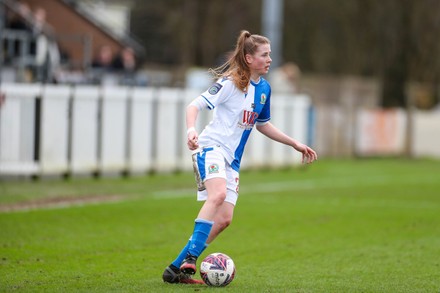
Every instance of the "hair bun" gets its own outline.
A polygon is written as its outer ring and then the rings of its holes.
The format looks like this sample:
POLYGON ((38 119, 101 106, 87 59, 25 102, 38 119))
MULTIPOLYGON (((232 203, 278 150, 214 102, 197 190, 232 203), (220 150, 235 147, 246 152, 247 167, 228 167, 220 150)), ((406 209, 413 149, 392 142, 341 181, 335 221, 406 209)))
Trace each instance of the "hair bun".
POLYGON ((246 38, 247 38, 251 37, 251 33, 250 32, 246 30, 242 30, 241 33, 242 36, 246 38))

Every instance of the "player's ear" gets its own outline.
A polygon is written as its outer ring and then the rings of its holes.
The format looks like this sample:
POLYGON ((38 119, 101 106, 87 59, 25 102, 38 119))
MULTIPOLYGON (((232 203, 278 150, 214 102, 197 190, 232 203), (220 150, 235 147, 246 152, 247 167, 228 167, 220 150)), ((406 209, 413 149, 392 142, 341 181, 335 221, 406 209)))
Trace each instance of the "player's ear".
POLYGON ((249 54, 246 54, 245 56, 245 60, 247 64, 251 64, 253 60, 253 56, 249 54))

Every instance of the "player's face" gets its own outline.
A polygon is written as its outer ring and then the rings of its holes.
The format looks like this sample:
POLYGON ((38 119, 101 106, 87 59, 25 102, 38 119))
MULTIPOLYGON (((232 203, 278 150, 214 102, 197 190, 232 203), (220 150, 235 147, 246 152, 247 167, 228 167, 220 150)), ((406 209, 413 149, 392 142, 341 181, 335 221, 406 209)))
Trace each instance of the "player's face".
POLYGON ((269 70, 272 59, 271 60, 270 55, 271 51, 270 44, 262 44, 264 45, 260 45, 254 55, 246 55, 248 64, 251 71, 251 75, 254 77, 261 76, 267 74, 269 70))

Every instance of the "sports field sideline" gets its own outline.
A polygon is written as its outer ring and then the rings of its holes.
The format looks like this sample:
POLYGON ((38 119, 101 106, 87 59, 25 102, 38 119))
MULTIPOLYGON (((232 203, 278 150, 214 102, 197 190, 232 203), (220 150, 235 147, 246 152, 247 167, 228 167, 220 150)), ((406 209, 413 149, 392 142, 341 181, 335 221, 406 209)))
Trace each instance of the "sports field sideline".
MULTIPOLYGON (((320 160, 310 166, 279 170, 243 171, 240 180, 240 195, 233 223, 204 253, 223 252, 231 256, 237 267, 236 279, 227 287, 220 289, 226 292, 440 292, 440 162, 432 160, 370 159, 366 160, 320 160)), ((183 244, 178 242, 191 234, 190 228, 200 204, 194 200, 194 176, 189 173, 123 178, 23 181, 0 181, 0 292, 188 292, 212 290, 206 286, 171 285, 162 283, 161 274, 183 244)))

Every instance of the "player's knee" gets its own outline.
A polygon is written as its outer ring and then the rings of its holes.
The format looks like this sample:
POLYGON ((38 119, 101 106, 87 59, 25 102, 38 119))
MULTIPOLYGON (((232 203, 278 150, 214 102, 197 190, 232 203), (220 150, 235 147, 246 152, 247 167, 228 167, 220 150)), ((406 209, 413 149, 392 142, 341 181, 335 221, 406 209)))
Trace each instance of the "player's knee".
POLYGON ((216 206, 220 206, 225 201, 226 197, 226 192, 224 191, 218 191, 216 192, 215 192, 210 195, 209 194, 209 198, 216 206))

